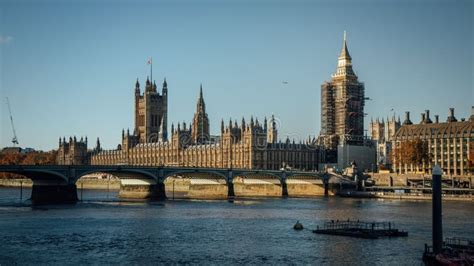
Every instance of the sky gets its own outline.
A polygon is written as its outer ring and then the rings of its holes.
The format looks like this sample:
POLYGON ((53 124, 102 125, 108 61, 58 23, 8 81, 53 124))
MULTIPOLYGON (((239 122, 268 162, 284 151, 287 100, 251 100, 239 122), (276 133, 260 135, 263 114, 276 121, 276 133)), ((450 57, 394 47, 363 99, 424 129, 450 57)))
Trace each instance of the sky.
POLYGON ((360 80, 365 83, 366 96, 371 98, 366 103, 366 129, 371 118, 403 115, 410 110, 412 121, 418 123, 425 108, 445 121, 450 107, 454 107, 457 118, 469 117, 474 103, 473 0, 363 0, 359 1, 339 0, 310 1, 302 0, 186 0, 152 1, 72 0, 68 1, 46 0, 0 0, 0 147, 11 146, 12 130, 5 98, 9 98, 20 146, 46 150, 57 148, 59 136, 87 136, 91 145, 99 136, 103 147, 113 149, 120 143, 122 128, 133 130, 134 86, 137 77, 143 85, 150 70, 146 62, 149 57, 153 57, 153 77, 160 86, 166 76, 169 91, 168 124, 185 121, 189 125, 193 117, 201 82, 211 126, 211 134, 219 134, 221 120, 257 117, 261 120, 274 114, 278 120, 280 139, 289 136, 303 139, 320 134, 320 86, 335 70, 345 30, 354 69, 360 80))

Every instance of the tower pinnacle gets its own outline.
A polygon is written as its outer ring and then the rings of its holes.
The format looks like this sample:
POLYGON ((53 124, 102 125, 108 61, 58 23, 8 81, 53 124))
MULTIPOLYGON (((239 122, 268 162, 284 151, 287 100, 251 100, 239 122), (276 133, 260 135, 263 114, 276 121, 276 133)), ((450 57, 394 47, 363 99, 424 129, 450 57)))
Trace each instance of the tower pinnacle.
POLYGON ((349 53, 347 46, 347 40, 346 31, 344 31, 343 40, 343 45, 340 54, 338 58, 338 63, 336 72, 332 76, 333 78, 340 77, 352 77, 352 78, 356 77, 356 76, 352 68, 352 63, 351 61, 352 59, 349 53))
POLYGON ((347 44, 346 31, 344 31, 343 40, 343 46, 340 54, 339 59, 343 58, 346 59, 351 60, 351 57, 348 51, 347 44))
POLYGON ((209 139, 209 121, 208 116, 206 112, 205 105, 202 88, 202 82, 200 85, 200 90, 198 99, 197 104, 196 112, 192 124, 192 134, 193 142, 199 144, 206 143, 209 139))

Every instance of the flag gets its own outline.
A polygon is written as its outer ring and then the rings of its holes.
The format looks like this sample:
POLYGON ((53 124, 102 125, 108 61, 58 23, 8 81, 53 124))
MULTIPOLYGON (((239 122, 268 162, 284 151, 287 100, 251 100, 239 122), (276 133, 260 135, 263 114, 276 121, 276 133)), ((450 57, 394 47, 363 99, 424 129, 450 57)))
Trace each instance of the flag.
POLYGON ((152 64, 152 58, 151 57, 147 60, 147 64, 150 65, 152 64))

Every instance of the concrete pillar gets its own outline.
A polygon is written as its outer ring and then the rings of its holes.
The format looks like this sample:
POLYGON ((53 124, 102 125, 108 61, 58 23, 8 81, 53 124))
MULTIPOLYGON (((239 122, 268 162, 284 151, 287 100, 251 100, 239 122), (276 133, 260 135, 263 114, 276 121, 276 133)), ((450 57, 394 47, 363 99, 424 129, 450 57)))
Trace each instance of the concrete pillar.
POLYGON ((159 180, 154 188, 151 188, 155 191, 154 192, 151 199, 160 200, 166 200, 167 198, 165 189, 165 185, 164 182, 160 182, 159 180))
POLYGON ((433 167, 432 184, 432 232, 433 250, 434 254, 438 254, 442 252, 443 237, 442 234, 442 196, 441 187, 442 169, 438 166, 433 167))
POLYGON ((75 184, 70 184, 64 181, 44 181, 40 180, 36 181, 33 180, 32 192, 31 196, 31 200, 33 204, 40 204, 63 203, 74 203, 78 201, 77 192, 77 188, 75 184))
POLYGON ((329 177, 327 173, 326 172, 323 176, 324 191, 324 195, 327 196, 330 194, 328 192, 329 188, 329 177))
POLYGON ((287 196, 288 198, 288 191, 286 179, 286 172, 284 171, 283 170, 282 174, 280 182, 281 182, 282 190, 282 197, 286 198, 287 196))
POLYGON ((157 176, 157 181, 156 186, 154 189, 155 193, 154 194, 154 199, 161 200, 165 200, 167 199, 164 181, 166 177, 164 176, 164 172, 162 168, 161 167, 158 171, 157 176))
POLYGON ((233 179, 233 174, 232 170, 229 170, 227 174, 227 178, 226 182, 228 187, 228 200, 231 201, 235 198, 234 186, 233 179))

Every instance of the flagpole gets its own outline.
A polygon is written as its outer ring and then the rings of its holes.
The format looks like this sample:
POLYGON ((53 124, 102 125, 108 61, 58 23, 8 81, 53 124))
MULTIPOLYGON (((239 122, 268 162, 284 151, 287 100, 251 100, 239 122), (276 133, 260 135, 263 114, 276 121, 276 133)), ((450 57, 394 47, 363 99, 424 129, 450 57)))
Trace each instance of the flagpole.
POLYGON ((151 83, 153 86, 152 72, 152 63, 153 65, 152 57, 150 57, 150 73, 151 83))

